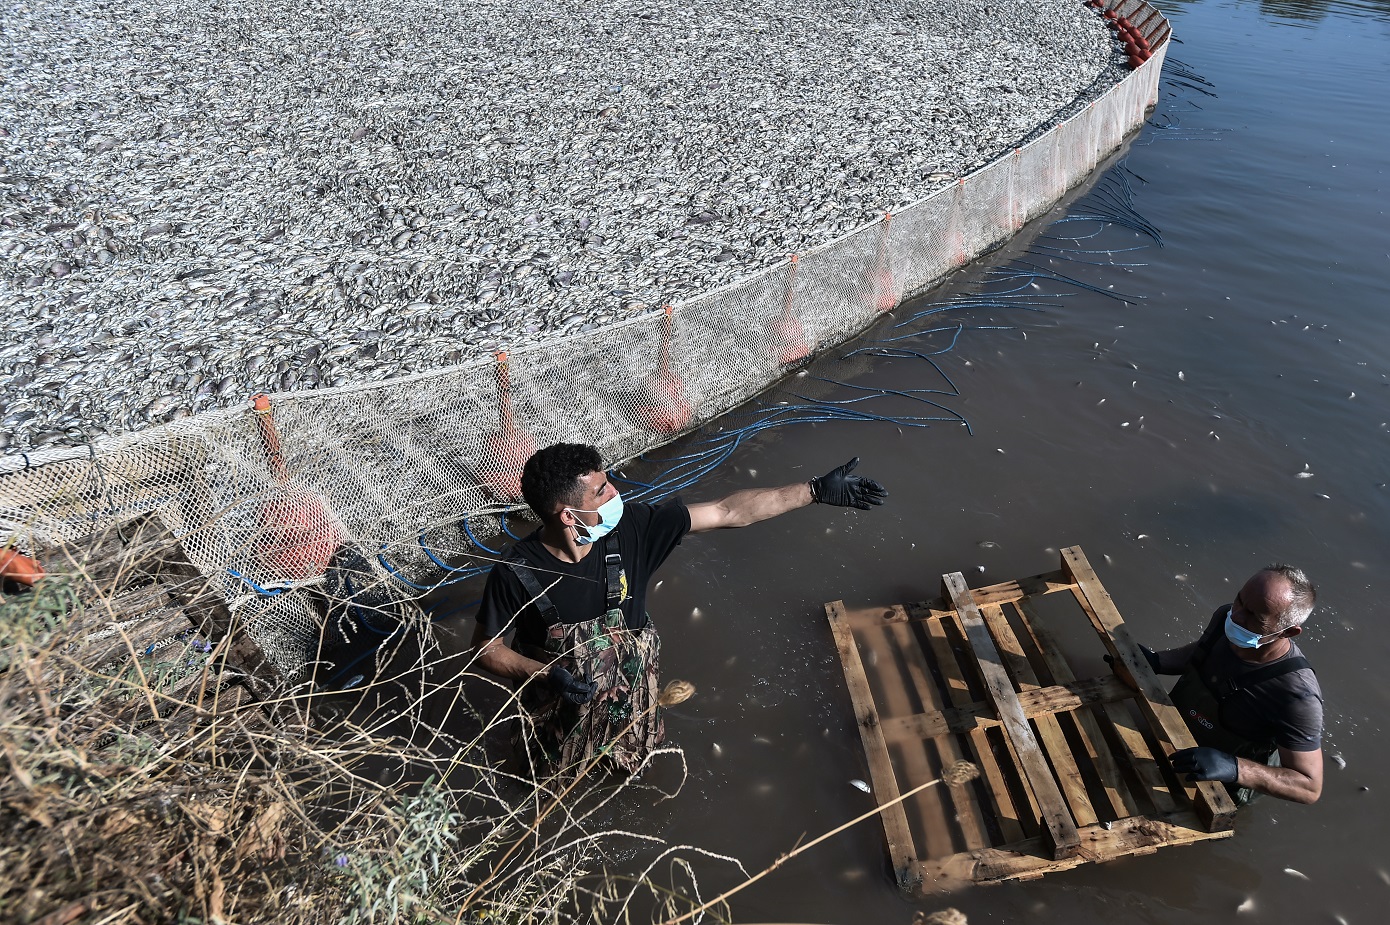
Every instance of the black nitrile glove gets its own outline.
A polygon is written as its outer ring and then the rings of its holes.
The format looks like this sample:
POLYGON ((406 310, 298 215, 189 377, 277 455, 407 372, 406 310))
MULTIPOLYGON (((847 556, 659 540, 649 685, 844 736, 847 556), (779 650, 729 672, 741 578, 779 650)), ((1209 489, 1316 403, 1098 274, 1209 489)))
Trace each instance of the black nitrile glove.
POLYGON ((1187 775, 1187 782, 1211 780, 1234 784, 1238 777, 1238 761, 1235 756, 1220 750, 1208 747, 1194 747, 1176 751, 1171 757, 1172 766, 1176 772, 1187 775))
MULTIPOLYGON (((1152 650, 1140 643, 1139 648, 1152 669, 1156 674, 1160 673, 1160 660, 1158 655, 1152 650)), ((1114 669, 1115 663, 1113 656, 1106 654, 1103 659, 1107 665, 1114 669)))
POLYGON ((592 698, 596 690, 596 684, 578 677, 559 665, 554 665, 547 674, 547 680, 553 691, 559 696, 571 704, 580 705, 587 704, 592 698))
POLYGON ((820 477, 811 479, 809 483, 814 502, 844 507, 853 507, 867 511, 873 505, 881 505, 887 494, 886 490, 875 480, 850 474, 860 461, 857 455, 847 463, 820 477))

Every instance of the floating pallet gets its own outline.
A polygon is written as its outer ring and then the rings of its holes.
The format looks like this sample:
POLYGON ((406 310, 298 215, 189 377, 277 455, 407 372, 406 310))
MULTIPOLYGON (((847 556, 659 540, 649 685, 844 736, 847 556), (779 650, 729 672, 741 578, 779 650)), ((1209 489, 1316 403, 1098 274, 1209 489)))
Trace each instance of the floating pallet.
POLYGON ((942 598, 928 602, 851 610, 838 601, 826 605, 860 729, 895 876, 904 891, 928 893, 969 883, 1035 878, 1054 871, 1233 834, 1235 807, 1221 783, 1181 783, 1166 755, 1196 743, 1079 547, 1063 549, 1060 570, 971 590, 960 573, 943 575, 942 598), (1076 605, 1134 686, 1112 674, 1079 680, 1058 644, 1065 631, 1085 628, 1076 605), (976 764, 982 775, 965 785, 931 787, 898 803, 900 795, 938 776, 942 768, 961 758, 976 764))

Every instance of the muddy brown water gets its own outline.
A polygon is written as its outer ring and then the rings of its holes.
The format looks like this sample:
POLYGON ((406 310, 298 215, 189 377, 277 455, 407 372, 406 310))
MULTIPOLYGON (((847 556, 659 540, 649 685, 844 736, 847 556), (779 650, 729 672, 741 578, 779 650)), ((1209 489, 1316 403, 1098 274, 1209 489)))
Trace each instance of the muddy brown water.
MULTIPOLYGON (((1252 571, 1273 560, 1302 565, 1320 586, 1320 603, 1302 640, 1327 695, 1326 782, 1321 802, 1308 808, 1266 799, 1241 813, 1235 838, 914 903, 900 897, 886 867, 881 825, 870 820, 798 858, 733 901, 738 922, 899 922, 949 903, 977 922, 1383 922, 1390 902, 1388 714, 1390 637, 1382 615, 1390 520, 1390 190, 1390 4, 1194 2, 1171 7, 1176 43, 1156 116, 1096 190, 1066 209, 1072 217, 1096 210, 1126 181, 1138 214, 1162 231, 1162 248, 1129 228, 1097 225, 1074 221, 1037 228, 840 352, 909 330, 888 327, 957 293, 1002 288, 988 274, 1029 262, 1067 274, 1091 289, 1044 281, 1032 294, 1055 303, 1042 312, 992 308, 947 313, 941 323, 966 327, 936 362, 961 395, 936 398, 970 422, 918 428, 858 422, 789 426, 749 438, 720 469, 681 495, 690 502, 818 475, 852 455, 892 492, 887 506, 866 514, 814 507, 747 529, 687 538, 661 572, 648 604, 664 638, 663 676, 694 681, 699 694, 669 715, 670 738, 685 749, 690 775, 677 799, 622 803, 615 824, 738 857, 752 870, 875 805, 849 782, 869 777, 823 603, 884 604, 934 597, 942 572, 962 570, 975 586, 1056 568, 1059 546, 1082 545, 1138 639, 1156 647, 1188 641, 1252 571)), ((942 388, 943 378, 923 360, 858 357, 820 360, 810 373, 874 389, 942 388)), ((806 377, 782 386, 835 401, 865 393, 806 377)), ((1067 651, 1081 675, 1102 673, 1099 645, 1078 640, 1067 651)), ((742 879, 725 864, 697 866, 705 895, 742 879)), ((949 344, 949 331, 914 342, 923 353, 949 344)), ((656 456, 691 452, 698 434, 656 456)), ((467 618, 448 618, 440 626, 467 634, 467 618)), ((639 479, 659 470, 650 463, 626 470, 639 479)), ((667 783, 675 772, 659 767, 650 778, 667 783)), ((923 413, 901 401, 886 413, 923 413)))

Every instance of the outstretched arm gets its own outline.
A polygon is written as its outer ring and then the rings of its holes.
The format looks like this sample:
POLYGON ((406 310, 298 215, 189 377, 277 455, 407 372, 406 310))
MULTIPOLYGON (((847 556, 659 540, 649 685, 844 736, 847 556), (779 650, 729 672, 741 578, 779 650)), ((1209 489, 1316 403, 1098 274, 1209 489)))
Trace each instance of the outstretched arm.
POLYGON ((741 527, 769 519, 810 504, 813 500, 807 482, 773 488, 741 490, 717 501, 694 504, 689 507, 692 534, 719 529, 741 527))
POLYGON ((772 518, 815 502, 841 506, 850 506, 865 510, 880 504, 887 493, 875 480, 850 474, 860 460, 856 457, 844 465, 823 476, 801 483, 774 488, 741 490, 717 501, 690 505, 691 533, 745 526, 772 518))

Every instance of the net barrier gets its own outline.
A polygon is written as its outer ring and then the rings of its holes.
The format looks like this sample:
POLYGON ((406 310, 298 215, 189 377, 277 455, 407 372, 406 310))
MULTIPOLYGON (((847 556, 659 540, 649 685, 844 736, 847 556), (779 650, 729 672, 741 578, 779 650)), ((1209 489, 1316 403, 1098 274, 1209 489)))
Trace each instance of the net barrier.
POLYGON ((498 516, 520 509, 519 478, 523 461, 538 447, 559 441, 593 443, 607 461, 628 461, 744 403, 816 354, 855 335, 906 299, 919 295, 968 262, 999 246, 1078 184, 1143 121, 1154 105, 1171 27, 1163 16, 1144 0, 1092 1, 1127 43, 1133 70, 1081 110, 980 169, 897 212, 727 286, 631 319, 449 368, 356 386, 258 396, 252 408, 215 410, 78 447, 44 449, 0 458, 0 528, 10 544, 31 555, 73 545, 142 515, 155 514, 180 541, 187 558, 221 590, 234 616, 286 682, 300 682, 320 640, 322 616, 302 584, 320 580, 336 547, 355 546, 381 582, 410 598, 483 571, 446 568, 463 551, 487 553, 507 523, 498 516))

